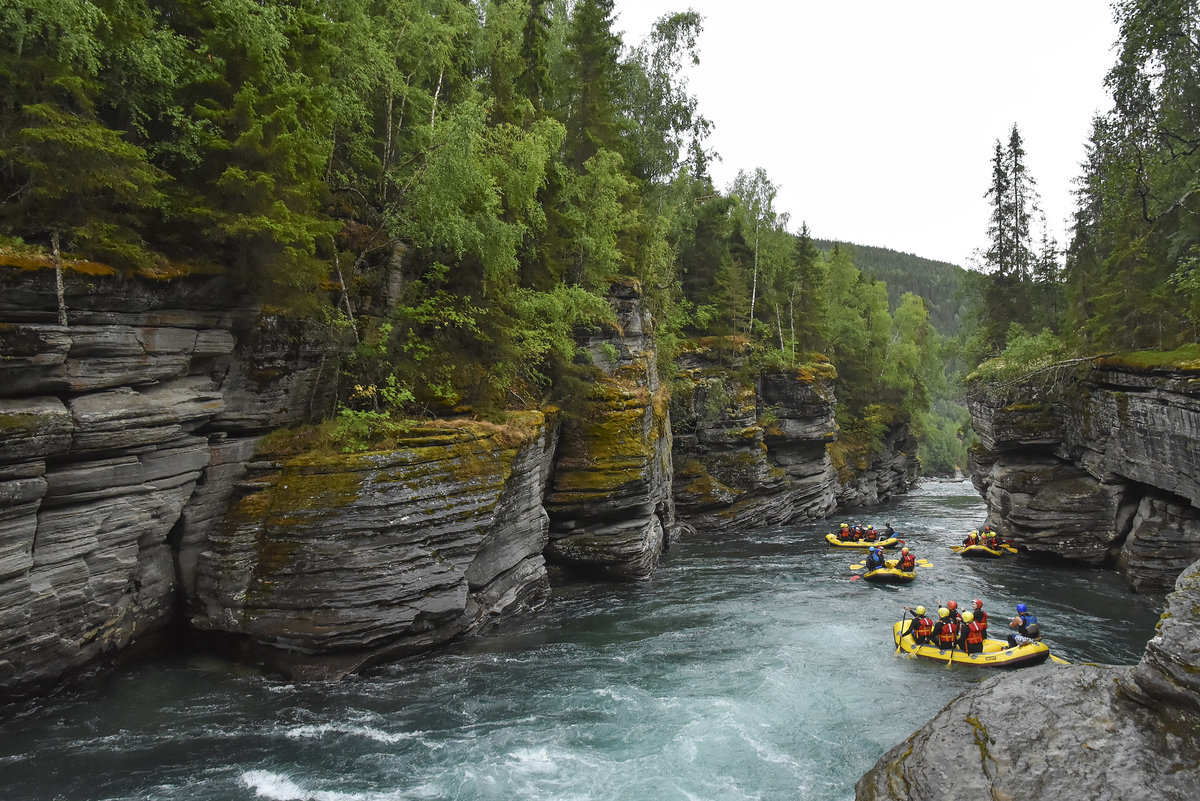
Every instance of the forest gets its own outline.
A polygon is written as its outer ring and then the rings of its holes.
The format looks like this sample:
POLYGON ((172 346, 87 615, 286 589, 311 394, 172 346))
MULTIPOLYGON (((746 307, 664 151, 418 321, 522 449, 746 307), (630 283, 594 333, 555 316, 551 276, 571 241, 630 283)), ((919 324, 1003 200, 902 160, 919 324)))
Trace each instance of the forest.
POLYGON ((1023 172, 1019 136, 996 153, 989 247, 964 301, 896 266, 855 264, 866 250, 819 241, 776 206, 777 187, 763 168, 746 166, 728 186, 713 185, 709 122, 686 84, 686 69, 699 58, 703 19, 691 10, 664 16, 635 44, 616 34, 611 0, 87 0, 0 0, 0 257, 48 253, 59 270, 72 259, 99 260, 140 274, 226 272, 270 310, 316 321, 358 344, 344 359, 339 422, 363 429, 400 418, 470 412, 486 416, 528 403, 570 406, 591 375, 575 333, 611 319, 605 296, 614 281, 636 281, 652 313, 664 376, 685 339, 720 336, 753 367, 787 369, 824 359, 838 367, 838 417, 844 437, 869 451, 889 426, 908 422, 920 438, 925 469, 944 472, 962 463, 965 421, 946 379, 946 363, 970 365, 1047 333, 1055 348, 1172 347, 1194 339, 1200 300, 1196 170, 1199 141, 1195 3, 1119 2, 1120 58, 1109 77, 1115 109, 1095 122, 1090 163, 1083 167, 1074 237, 1059 268, 1055 242, 1032 253, 1030 177, 1023 172), (972 305, 958 342, 948 341, 963 301, 972 305), (393 299, 386 314, 365 300, 386 293, 393 299))
POLYGON ((1063 248, 1039 231, 1037 183, 1025 164, 1026 146, 1015 124, 1005 140, 996 139, 988 196, 991 211, 980 271, 970 274, 973 301, 962 351, 975 363, 990 357, 982 374, 1012 375, 1067 357, 1112 352, 1179 350, 1174 361, 1193 361, 1200 354, 1197 324, 1200 319, 1200 4, 1192 0, 1121 1, 1113 5, 1120 32, 1116 62, 1105 76, 1113 107, 1093 117, 1086 158, 1077 178, 1069 241, 1063 248))

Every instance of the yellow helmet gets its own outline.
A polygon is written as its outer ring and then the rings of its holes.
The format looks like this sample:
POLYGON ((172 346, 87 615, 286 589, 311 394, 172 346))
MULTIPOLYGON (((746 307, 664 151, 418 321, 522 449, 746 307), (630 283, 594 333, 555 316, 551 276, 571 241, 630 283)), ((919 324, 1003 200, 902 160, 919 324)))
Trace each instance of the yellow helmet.
POLYGON ((973 530, 969 533, 971 533, 971 535, 978 535, 978 530, 973 530))
POLYGON ((925 607, 918 605, 914 610, 915 614, 919 616, 924 615, 926 611, 925 607))
POLYGON ((945 618, 949 616, 949 610, 944 607, 940 607, 938 611, 939 618, 945 618))
POLYGON ((971 623, 974 619, 974 614, 971 612, 967 612, 962 615, 962 620, 967 623, 971 623))

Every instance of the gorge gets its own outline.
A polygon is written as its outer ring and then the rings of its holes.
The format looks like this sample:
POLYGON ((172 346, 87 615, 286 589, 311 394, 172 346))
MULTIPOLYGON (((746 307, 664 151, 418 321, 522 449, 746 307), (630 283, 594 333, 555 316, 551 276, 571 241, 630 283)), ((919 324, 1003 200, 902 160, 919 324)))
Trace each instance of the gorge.
POLYGON ((75 263, 65 273, 66 326, 59 325, 54 269, 37 260, 0 269, 4 388, 0 433, 0 594, 4 599, 0 649, 0 690, 13 695, 47 688, 85 666, 186 621, 192 631, 296 678, 335 678, 374 663, 427 649, 541 605, 550 589, 547 566, 616 581, 648 578, 679 529, 677 503, 693 528, 826 518, 837 504, 876 503, 906 489, 916 470, 905 430, 896 431, 892 449, 839 480, 825 448, 834 439, 832 366, 813 372, 774 371, 739 379, 698 350, 683 366, 694 400, 679 407, 685 433, 673 448, 669 399, 659 380, 649 318, 634 284, 619 281, 609 294, 617 323, 581 340, 596 368, 585 412, 570 418, 548 409, 513 413, 500 424, 459 417, 406 429, 387 450, 345 453, 306 440, 304 425, 333 410, 338 332, 270 316, 238 303, 233 288, 219 276, 146 277, 125 274, 97 263, 75 263))

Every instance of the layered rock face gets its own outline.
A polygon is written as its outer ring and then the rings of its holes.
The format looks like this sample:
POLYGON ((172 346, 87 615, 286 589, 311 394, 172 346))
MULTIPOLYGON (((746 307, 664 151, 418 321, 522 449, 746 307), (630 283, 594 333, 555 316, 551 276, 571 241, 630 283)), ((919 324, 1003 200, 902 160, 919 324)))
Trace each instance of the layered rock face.
POLYGON ((1103 799, 1154 799, 1158 801, 1191 801, 1200 785, 1200 682, 1196 669, 1200 655, 1200 561, 1179 576, 1158 629, 1139 664, 1132 668, 1046 665, 992 678, 952 702, 922 729, 884 755, 856 784, 857 800, 932 801, 951 798, 1033 799, 1038 798, 1103 799))
POLYGON ((237 635, 253 654, 288 675, 304 679, 337 678, 366 665, 423 650, 542 603, 550 590, 542 554, 548 540, 548 520, 541 503, 555 441, 540 412, 517 414, 503 426, 460 421, 413 431, 390 450, 350 455, 317 451, 275 458, 268 447, 251 469, 221 530, 212 534, 198 558, 190 621, 197 629, 237 635))
POLYGON ((906 493, 917 481, 916 442, 907 424, 894 426, 885 436, 882 450, 871 457, 863 468, 840 471, 836 497, 838 506, 849 508, 878 505, 889 498, 906 493))
POLYGON ((647 579, 657 566, 664 548, 677 533, 674 502, 671 495, 672 443, 667 390, 660 385, 650 320, 636 283, 617 283, 610 289, 610 302, 616 314, 617 328, 584 338, 581 344, 589 351, 595 369, 589 395, 581 400, 583 411, 564 424, 553 476, 545 502, 550 521, 548 559, 565 568, 614 579, 647 579))
POLYGON ((798 370, 766 372, 739 381, 735 357, 722 352, 723 341, 708 340, 694 343, 679 357, 680 377, 691 390, 676 397, 673 412, 675 439, 674 495, 681 518, 697 528, 746 527, 824 518, 834 509, 837 481, 825 446, 835 438, 833 370, 829 365, 814 365, 798 370))
MULTIPOLYGON (((127 277, 99 264, 77 264, 64 272, 68 326, 59 325, 53 269, 0 267, 0 693, 51 684, 65 674, 168 625, 175 617, 177 572, 171 543, 195 490, 228 434, 214 429, 217 425, 236 433, 239 419, 284 424, 300 417, 279 399, 303 396, 304 405, 320 404, 321 369, 301 358, 292 358, 289 372, 260 377, 258 394, 232 390, 226 379, 240 350, 256 337, 238 339, 240 322, 251 315, 232 304, 233 291, 219 278, 184 277, 167 280, 127 277)), ((294 357, 301 339, 288 332, 294 357)), ((243 360, 243 370, 253 370, 254 360, 243 360)))
POLYGON ((973 424, 983 444, 971 456, 971 478, 989 505, 989 523, 1033 554, 1051 554, 1091 564, 1120 564, 1134 589, 1166 590, 1183 567, 1200 557, 1200 455, 1194 446, 1200 435, 1200 386, 1194 383, 1198 372, 1188 369, 1139 369, 1100 359, 1005 391, 1002 395, 977 398, 970 403, 973 424))

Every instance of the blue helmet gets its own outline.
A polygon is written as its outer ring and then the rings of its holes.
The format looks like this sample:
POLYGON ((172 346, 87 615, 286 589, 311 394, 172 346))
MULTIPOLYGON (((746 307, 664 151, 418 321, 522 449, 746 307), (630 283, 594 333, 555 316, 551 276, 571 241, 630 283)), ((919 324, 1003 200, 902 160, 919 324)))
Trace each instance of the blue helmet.
POLYGON ((1018 613, 1024 613, 1027 611, 1027 607, 1025 603, 1017 603, 1016 609, 1018 613))
POLYGON ((872 546, 869 548, 869 552, 873 553, 877 550, 875 546, 872 546))

